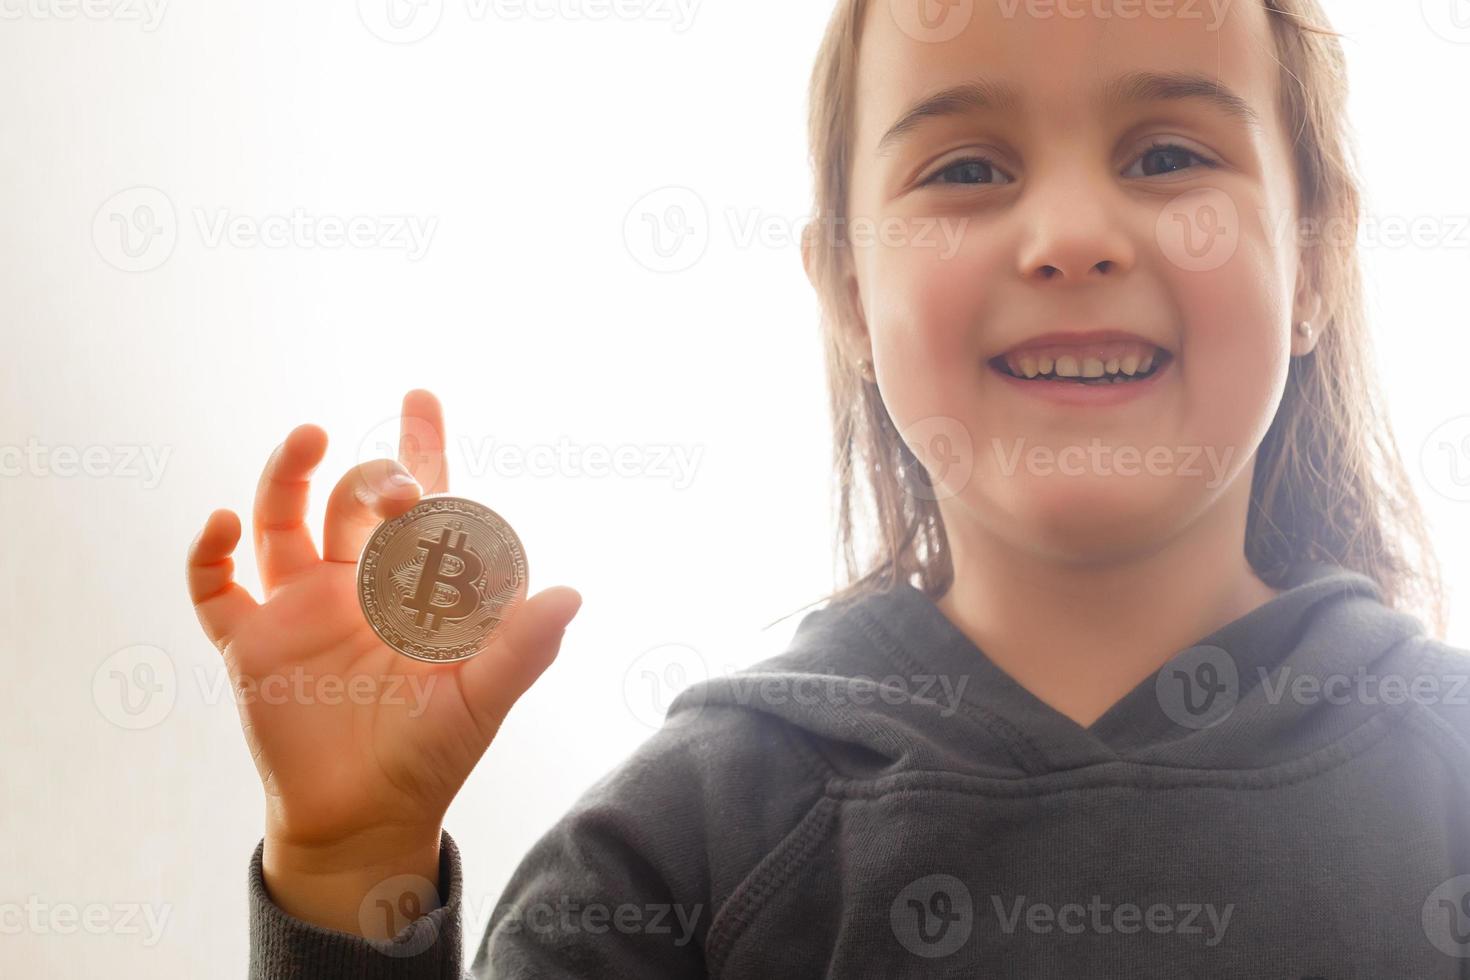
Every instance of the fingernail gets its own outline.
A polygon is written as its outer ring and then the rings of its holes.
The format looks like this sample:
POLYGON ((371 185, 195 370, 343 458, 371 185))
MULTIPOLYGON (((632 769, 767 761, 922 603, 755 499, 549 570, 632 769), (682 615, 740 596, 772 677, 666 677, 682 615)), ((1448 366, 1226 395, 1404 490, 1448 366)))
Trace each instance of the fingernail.
POLYGON ((416 486, 416 481, 406 469, 399 467, 389 470, 381 485, 383 492, 396 495, 401 493, 409 488, 416 486))

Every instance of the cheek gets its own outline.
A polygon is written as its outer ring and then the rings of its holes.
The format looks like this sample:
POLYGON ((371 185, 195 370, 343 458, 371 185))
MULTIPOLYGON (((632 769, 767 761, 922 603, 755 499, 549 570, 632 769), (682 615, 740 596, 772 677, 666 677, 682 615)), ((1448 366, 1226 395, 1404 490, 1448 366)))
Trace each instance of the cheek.
POLYGON ((1290 355, 1290 289, 1276 253, 1261 242, 1245 241, 1232 261, 1213 273, 1183 274, 1172 285, 1187 329, 1183 334, 1180 363, 1186 415, 1203 441, 1239 443, 1241 452, 1249 452, 1269 427, 1284 389, 1290 355))
POLYGON ((885 371, 884 389, 896 421, 902 416, 964 413, 975 389, 990 311, 990 284, 997 281, 996 270, 987 256, 975 254, 972 248, 960 251, 935 231, 933 245, 914 243, 904 247, 875 249, 869 263, 870 300, 869 323, 878 359, 885 371))
POLYGON ((945 249, 911 246, 878 250, 871 265, 881 284, 877 293, 877 329, 883 339, 893 341, 893 353, 903 357, 904 348, 925 347, 946 360, 965 347, 975 348, 977 320, 986 291, 987 272, 972 259, 952 256, 945 249))

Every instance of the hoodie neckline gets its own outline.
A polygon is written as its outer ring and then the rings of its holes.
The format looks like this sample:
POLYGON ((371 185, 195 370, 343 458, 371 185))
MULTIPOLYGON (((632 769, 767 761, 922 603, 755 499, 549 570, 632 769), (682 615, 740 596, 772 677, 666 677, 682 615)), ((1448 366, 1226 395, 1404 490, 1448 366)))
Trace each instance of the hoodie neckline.
POLYGON ((1259 685, 1261 677, 1281 664, 1301 642, 1315 609, 1336 597, 1359 595, 1379 604, 1383 596, 1375 582, 1363 574, 1327 562, 1301 561, 1289 567, 1278 595, 1197 639, 1111 705, 1099 718, 1085 727, 1046 703, 1007 673, 951 621, 928 595, 907 581, 858 603, 853 610, 869 634, 882 634, 881 648, 900 652, 927 671, 967 680, 959 698, 972 708, 1002 723, 1022 750, 1017 755, 1026 769, 1041 771, 1068 769, 1121 759, 1166 743, 1203 734, 1208 726, 1194 724, 1160 684, 1164 671, 1197 670, 1202 662, 1222 659, 1234 672, 1233 704, 1246 700, 1259 685))

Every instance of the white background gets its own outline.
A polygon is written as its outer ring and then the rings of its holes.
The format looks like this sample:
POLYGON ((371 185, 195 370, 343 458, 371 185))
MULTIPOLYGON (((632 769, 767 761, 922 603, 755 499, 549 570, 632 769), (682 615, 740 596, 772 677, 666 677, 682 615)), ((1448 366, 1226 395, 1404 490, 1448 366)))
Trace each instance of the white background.
MULTIPOLYGON (((101 0, 102 17, 35 0, 0 2, 0 325, 0 446, 101 447, 100 476, 29 471, 0 479, 0 611, 5 627, 0 714, 0 902, 147 907, 168 918, 159 942, 123 929, 0 933, 0 961, 10 976, 196 977, 244 974, 246 861, 261 832, 261 794, 215 652, 198 629, 182 583, 184 550, 211 508, 229 506, 247 519, 259 466, 293 425, 315 421, 333 437, 311 508, 319 530, 328 487, 351 464, 373 455, 407 388, 432 387, 446 405, 454 492, 485 501, 512 522, 528 548, 533 589, 570 583, 586 597, 558 662, 517 708, 446 818, 465 856, 469 951, 518 859, 586 787, 648 735, 658 710, 625 691, 675 643, 689 671, 726 671, 780 651, 807 605, 831 587, 828 438, 815 301, 801 272, 796 235, 809 206, 804 90, 829 4, 752 0, 650 5, 642 18, 507 17, 465 0, 434 0, 400 33, 373 6, 177 1, 161 9, 101 0), (308 219, 409 219, 433 230, 421 255, 387 242, 334 248, 300 236, 277 246, 213 236, 220 221, 296 214, 308 219), (138 731, 94 679, 117 654, 141 644, 175 683, 161 716, 138 731), (563 443, 576 452, 634 446, 639 468, 633 475, 517 474, 492 462, 496 447, 530 451, 563 443), (668 186, 703 233, 662 272, 641 219, 644 196, 668 186), (167 232, 134 258, 122 253, 114 215, 136 216, 142 203, 167 232), (666 446, 694 461, 693 482, 658 461, 666 446), (161 475, 123 459, 132 446, 152 453, 161 475)), ((1470 4, 1459 0, 1462 31, 1449 18, 1451 1, 1336 2, 1330 8, 1348 43, 1371 221, 1427 222, 1428 245, 1369 239, 1365 254, 1382 366, 1402 447, 1434 522, 1451 584, 1466 581, 1470 510, 1452 462, 1470 468, 1466 401, 1470 196, 1463 97, 1470 88, 1470 4)), ((1463 601, 1449 639, 1470 646, 1463 601)), ((259 594, 247 539, 240 577, 259 594)))

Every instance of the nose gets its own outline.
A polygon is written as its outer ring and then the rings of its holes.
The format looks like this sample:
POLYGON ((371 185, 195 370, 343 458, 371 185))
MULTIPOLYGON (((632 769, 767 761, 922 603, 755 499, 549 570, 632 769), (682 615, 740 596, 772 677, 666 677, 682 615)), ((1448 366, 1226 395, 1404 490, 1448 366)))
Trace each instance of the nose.
POLYGON ((1030 205, 1017 211, 1024 230, 1018 254, 1018 270, 1023 280, 1056 280, 1082 283, 1105 275, 1114 277, 1131 269, 1136 261, 1136 249, 1112 197, 1113 187, 1093 176, 1078 173, 1074 169, 1065 174, 1053 174, 1032 185, 1030 205))

